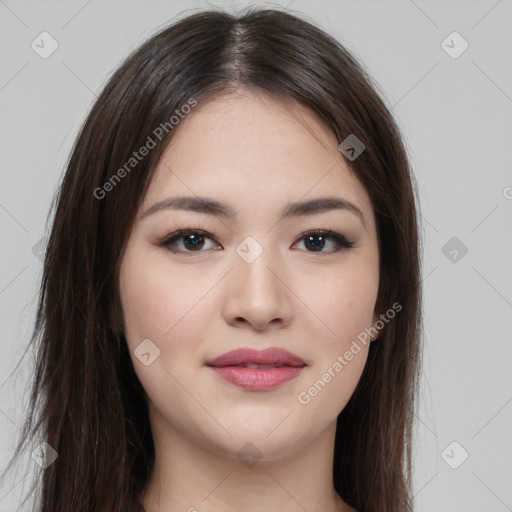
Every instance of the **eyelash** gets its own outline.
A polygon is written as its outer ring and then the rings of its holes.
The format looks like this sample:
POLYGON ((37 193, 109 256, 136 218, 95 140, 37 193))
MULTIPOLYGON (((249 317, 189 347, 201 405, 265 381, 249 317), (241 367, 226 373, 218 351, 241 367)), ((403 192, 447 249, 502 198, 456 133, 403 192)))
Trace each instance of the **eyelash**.
MULTIPOLYGON (((322 250, 318 251, 305 251, 313 254, 317 252, 321 254, 325 253, 329 254, 336 253, 344 249, 350 250, 355 246, 355 242, 349 241, 342 235, 329 229, 316 229, 305 233, 297 240, 300 241, 310 236, 323 236, 324 238, 333 240, 337 246, 333 251, 326 251, 322 250)), ((174 253, 182 253, 191 254, 205 252, 205 250, 200 249, 196 251, 180 250, 174 250, 170 247, 176 242, 188 235, 193 234, 198 234, 210 239, 215 240, 209 233, 201 229, 186 228, 169 234, 159 241, 159 245, 166 248, 174 253)))

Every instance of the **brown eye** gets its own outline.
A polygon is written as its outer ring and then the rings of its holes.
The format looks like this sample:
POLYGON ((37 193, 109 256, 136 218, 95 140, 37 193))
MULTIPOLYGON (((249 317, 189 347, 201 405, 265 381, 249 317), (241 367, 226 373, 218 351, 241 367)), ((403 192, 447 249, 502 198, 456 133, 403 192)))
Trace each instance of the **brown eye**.
POLYGON ((355 243, 346 240, 344 236, 329 230, 317 230, 307 233, 302 236, 300 240, 304 240, 304 244, 308 251, 309 252, 321 252, 326 253, 337 252, 343 249, 349 249, 354 247, 355 243), (334 245, 334 249, 329 251, 323 251, 328 241, 329 242, 334 245))
MULTIPOLYGON (((214 241, 213 237, 209 236, 205 231, 197 229, 186 229, 175 232, 169 235, 160 242, 160 245, 167 248, 174 253, 184 253, 203 252, 208 249, 217 250, 219 246, 205 247, 207 240, 214 241)), ((298 241, 303 241, 307 252, 328 253, 332 253, 337 252, 343 249, 349 249, 354 247, 355 243, 347 240, 344 236, 335 232, 328 230, 317 230, 306 233, 298 241), (332 250, 323 250, 330 246, 332 250)))
POLYGON ((170 235, 160 242, 160 245, 169 248, 171 251, 176 253, 181 252, 201 252, 205 245, 205 241, 214 239, 201 230, 181 230, 170 235), (177 250, 176 247, 180 247, 177 250))

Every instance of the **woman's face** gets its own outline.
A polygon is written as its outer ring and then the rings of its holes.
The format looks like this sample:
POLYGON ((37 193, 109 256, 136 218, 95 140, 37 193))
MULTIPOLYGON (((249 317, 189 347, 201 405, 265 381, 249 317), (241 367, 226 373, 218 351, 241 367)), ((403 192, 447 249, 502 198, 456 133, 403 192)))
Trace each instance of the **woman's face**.
POLYGON ((222 96, 200 104, 181 121, 156 170, 132 230, 120 268, 120 288, 125 334, 135 371, 148 396, 152 429, 181 437, 210 450, 233 457, 249 442, 268 460, 284 456, 315 440, 333 424, 355 389, 367 359, 368 345, 356 340, 379 317, 375 309, 379 279, 379 260, 376 227, 369 196, 345 163, 333 135, 304 107, 290 106, 269 97, 246 92, 222 96), (255 353, 219 363, 215 370, 209 363, 229 351, 248 348, 258 351, 274 346, 294 354, 299 363, 269 351, 260 360, 255 353), (355 208, 304 208, 289 205, 327 198, 348 202, 355 208), (309 233, 315 230, 331 230, 354 245, 349 249, 334 237, 309 233), (186 196, 191 200, 172 208, 171 199, 186 196), (200 207, 199 198, 215 201, 214 205, 200 207), (192 231, 173 238, 169 236, 185 229, 192 231), (282 368, 262 368, 262 362, 282 368))

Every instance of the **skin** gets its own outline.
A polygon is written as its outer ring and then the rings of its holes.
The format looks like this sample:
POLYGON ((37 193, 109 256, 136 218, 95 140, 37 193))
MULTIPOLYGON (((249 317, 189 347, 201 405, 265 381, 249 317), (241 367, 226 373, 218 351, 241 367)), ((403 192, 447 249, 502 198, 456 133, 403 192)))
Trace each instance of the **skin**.
POLYGON ((147 512, 175 510, 207 512, 316 511, 353 511, 336 493, 332 483, 332 463, 337 415, 346 405, 359 380, 367 358, 369 343, 305 406, 297 400, 299 392, 306 391, 346 352, 357 336, 379 318, 375 309, 379 280, 379 252, 374 214, 367 191, 357 180, 339 152, 334 135, 305 107, 246 90, 214 97, 194 108, 177 128, 158 165, 131 232, 120 266, 120 291, 126 337, 135 370, 147 394, 156 456, 155 466, 143 503, 147 512), (232 349, 246 347, 261 349, 273 346, 281 347, 301 357, 308 364, 297 377, 271 390, 249 392, 222 379, 204 363, 232 349), (210 197, 228 204, 239 213, 236 220, 190 211, 165 209, 143 215, 156 202, 178 194, 210 197), (331 196, 347 199, 361 209, 365 224, 349 210, 332 210, 279 221, 279 212, 288 202, 331 196), (335 252, 336 244, 328 239, 319 253, 303 236, 313 229, 331 229, 355 243, 355 247, 335 252), (187 235, 173 245, 176 254, 159 242, 169 234, 187 228, 205 230, 209 235, 196 250, 187 235), (263 253, 249 264, 235 250, 250 235, 262 246, 263 253), (150 365, 143 365, 133 351, 147 338, 161 351, 150 365), (236 455, 248 441, 257 447, 262 457, 250 468, 236 455))

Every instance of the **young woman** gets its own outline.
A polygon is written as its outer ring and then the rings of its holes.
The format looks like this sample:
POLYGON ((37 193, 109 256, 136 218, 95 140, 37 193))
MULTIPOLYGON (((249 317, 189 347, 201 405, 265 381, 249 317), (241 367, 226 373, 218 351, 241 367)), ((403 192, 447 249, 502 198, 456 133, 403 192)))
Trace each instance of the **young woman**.
POLYGON ((19 446, 33 449, 41 477, 35 482, 40 512, 187 511, 315 511, 403 512, 412 510, 411 477, 411 438, 419 369, 421 328, 419 228, 416 191, 403 142, 393 118, 364 69, 336 40, 300 17, 278 10, 250 9, 239 15, 209 10, 190 15, 159 32, 128 57, 110 79, 91 110, 76 141, 55 205, 33 342, 38 349, 31 407, 19 446))

